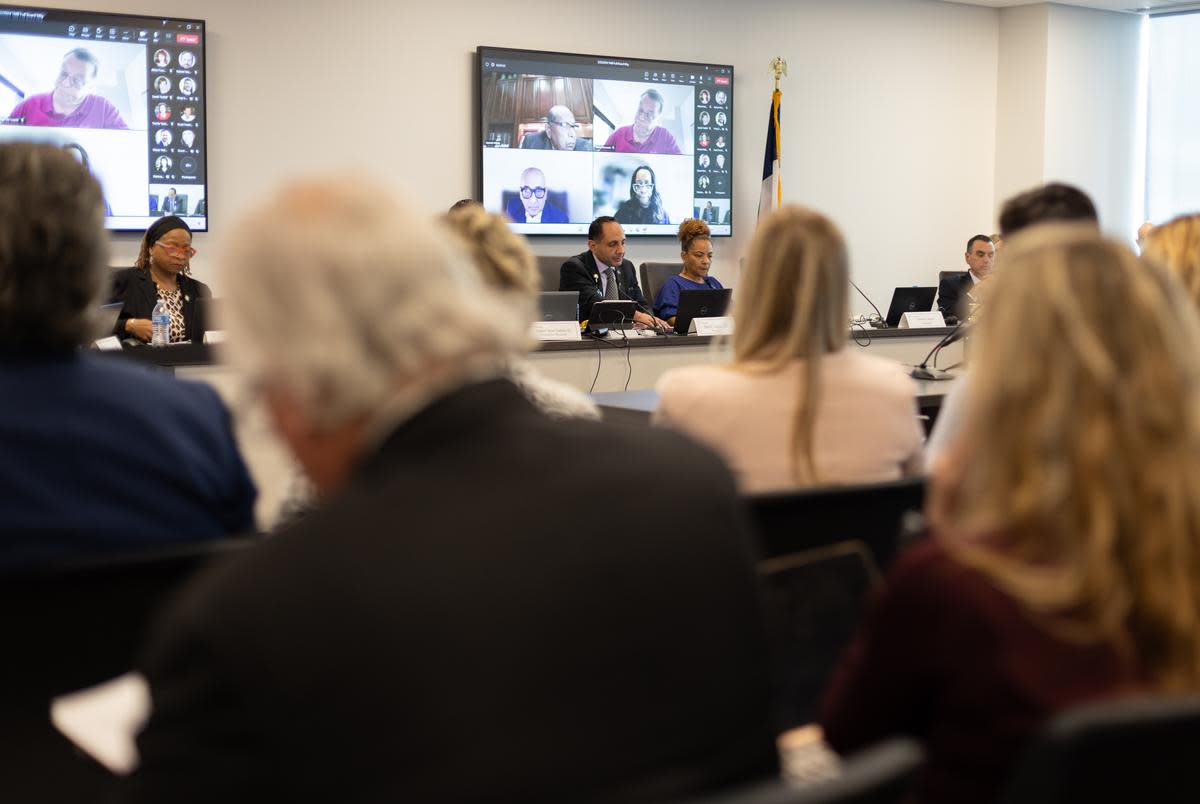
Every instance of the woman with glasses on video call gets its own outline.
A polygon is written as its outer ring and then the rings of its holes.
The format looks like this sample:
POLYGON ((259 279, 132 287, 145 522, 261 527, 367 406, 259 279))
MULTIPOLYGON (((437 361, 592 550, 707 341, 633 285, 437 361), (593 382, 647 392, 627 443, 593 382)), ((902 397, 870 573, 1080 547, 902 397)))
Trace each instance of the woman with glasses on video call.
POLYGON ((669 224, 670 220, 664 208, 662 199, 659 193, 654 172, 648 165, 641 165, 634 171, 630 186, 630 198, 622 203, 614 214, 614 219, 623 224, 669 224))
POLYGON ((203 328, 197 314, 197 299, 212 297, 210 287, 189 276, 190 259, 197 251, 191 246, 192 234, 187 224, 179 217, 167 216, 157 221, 146 230, 135 266, 115 273, 112 302, 124 303, 114 333, 123 338, 132 337, 147 343, 151 338, 151 314, 160 297, 165 301, 170 315, 169 342, 174 343, 186 341, 199 342, 203 340, 203 328))

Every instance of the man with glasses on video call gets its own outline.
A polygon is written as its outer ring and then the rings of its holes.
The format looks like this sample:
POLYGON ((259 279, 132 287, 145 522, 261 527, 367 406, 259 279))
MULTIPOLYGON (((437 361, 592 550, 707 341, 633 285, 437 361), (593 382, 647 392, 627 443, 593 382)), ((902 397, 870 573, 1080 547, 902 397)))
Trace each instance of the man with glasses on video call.
POLYGON ((580 138, 578 134, 580 126, 571 110, 565 106, 555 105, 548 112, 545 130, 527 135, 521 141, 521 149, 528 149, 571 151, 592 151, 592 138, 580 138))
POLYGON ((609 137, 605 143, 605 149, 619 152, 661 154, 680 154, 681 150, 674 136, 666 129, 658 125, 666 102, 661 93, 654 89, 647 89, 640 97, 633 124, 617 128, 609 137))
POLYGON ((116 108, 105 98, 92 94, 92 88, 98 73, 99 63, 95 55, 85 48, 74 48, 65 55, 52 91, 27 97, 12 110, 5 123, 32 126, 113 129, 128 129, 127 125, 116 108))
POLYGON ((546 179, 543 171, 535 167, 529 167, 521 175, 521 183, 517 196, 509 199, 505 212, 509 219, 515 223, 568 223, 567 213, 547 200, 546 179))

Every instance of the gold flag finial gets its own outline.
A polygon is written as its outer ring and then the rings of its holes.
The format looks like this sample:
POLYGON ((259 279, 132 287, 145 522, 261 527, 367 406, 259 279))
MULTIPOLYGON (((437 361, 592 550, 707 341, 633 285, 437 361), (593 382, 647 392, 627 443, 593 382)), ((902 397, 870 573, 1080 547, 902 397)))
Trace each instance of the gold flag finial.
POLYGON ((775 89, 778 90, 781 78, 786 76, 788 71, 787 62, 781 57, 776 57, 769 63, 775 77, 775 89))

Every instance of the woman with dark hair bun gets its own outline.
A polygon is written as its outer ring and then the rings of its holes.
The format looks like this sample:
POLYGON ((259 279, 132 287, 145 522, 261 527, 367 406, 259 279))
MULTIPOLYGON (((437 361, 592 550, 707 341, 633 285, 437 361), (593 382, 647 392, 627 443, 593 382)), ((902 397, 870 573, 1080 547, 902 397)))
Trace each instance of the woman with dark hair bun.
POLYGON ((722 289, 720 282, 709 275, 713 254, 710 229, 706 223, 701 220, 689 218, 682 221, 677 234, 681 247, 682 271, 667 280, 657 294, 654 304, 654 314, 674 327, 681 292, 687 290, 722 289))
POLYGON ((669 224, 670 220, 665 210, 658 190, 655 173, 648 165, 641 165, 634 171, 630 186, 630 198, 621 204, 613 217, 621 224, 669 224))

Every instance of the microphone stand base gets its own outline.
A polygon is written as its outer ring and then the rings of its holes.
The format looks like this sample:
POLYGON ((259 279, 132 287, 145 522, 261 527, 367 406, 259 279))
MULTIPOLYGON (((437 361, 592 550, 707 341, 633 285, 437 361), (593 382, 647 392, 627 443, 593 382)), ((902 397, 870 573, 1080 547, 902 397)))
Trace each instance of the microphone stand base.
POLYGON ((946 371, 916 366, 910 371, 910 376, 915 379, 936 381, 953 380, 955 376, 946 371))

